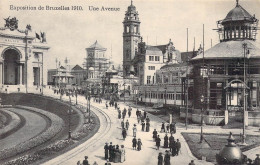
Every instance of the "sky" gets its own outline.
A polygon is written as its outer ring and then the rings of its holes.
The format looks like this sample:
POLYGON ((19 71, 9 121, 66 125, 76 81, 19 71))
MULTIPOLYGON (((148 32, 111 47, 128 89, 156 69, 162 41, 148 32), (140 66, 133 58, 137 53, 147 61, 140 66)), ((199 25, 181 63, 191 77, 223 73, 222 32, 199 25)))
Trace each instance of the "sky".
MULTIPOLYGON (((93 44, 97 40, 103 47, 107 48, 106 57, 112 57, 112 61, 116 64, 122 64, 123 54, 123 21, 127 7, 131 4, 131 0, 36 0, 0 0, 0 27, 3 27, 5 22, 3 18, 12 17, 16 17, 19 21, 19 29, 24 29, 28 23, 32 26, 32 33, 46 32, 47 43, 50 48, 48 52, 44 55, 47 60, 47 69, 56 68, 55 58, 63 64, 66 57, 69 59, 69 64, 74 65, 79 64, 81 67, 86 57, 86 48, 93 44), (80 6, 84 9, 79 11, 71 10, 38 10, 38 6, 47 7, 45 6, 58 7, 63 6, 67 7, 76 6, 80 6), (19 11, 15 10, 10 10, 10 5, 17 7, 36 7, 37 10, 24 10, 19 11), (120 11, 100 11, 102 7, 120 8, 120 11), (89 9, 91 6, 100 8, 98 12, 89 9)), ((236 0, 133 0, 133 4, 136 8, 139 14, 139 18, 141 22, 140 31, 144 41, 150 45, 160 45, 167 44, 170 38, 174 44, 175 48, 182 52, 187 51, 187 27, 188 29, 188 50, 192 52, 195 39, 195 48, 198 49, 199 45, 202 44, 203 24, 205 31, 205 51, 211 47, 211 39, 213 46, 219 42, 218 34, 214 29, 217 27, 216 22, 225 18, 228 12, 236 6, 236 0)), ((240 0, 238 3, 252 15, 255 14, 256 18, 260 20, 260 0, 240 0)), ((258 33, 257 40, 258 45, 260 42, 260 37, 258 33)))

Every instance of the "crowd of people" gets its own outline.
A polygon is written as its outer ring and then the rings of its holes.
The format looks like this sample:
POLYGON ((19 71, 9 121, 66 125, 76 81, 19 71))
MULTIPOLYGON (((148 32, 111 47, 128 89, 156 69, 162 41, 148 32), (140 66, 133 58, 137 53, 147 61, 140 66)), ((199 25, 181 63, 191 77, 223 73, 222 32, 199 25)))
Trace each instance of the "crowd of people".
MULTIPOLYGON (((152 132, 153 142, 154 140, 155 144, 158 151, 162 147, 166 149, 164 155, 161 151, 158 156, 158 165, 170 165, 171 156, 178 156, 180 152, 181 146, 179 139, 175 139, 173 135, 176 133, 176 128, 175 123, 166 123, 162 122, 160 132, 158 133, 156 129, 152 132), (165 133, 163 140, 165 140, 161 146, 161 142, 160 133, 165 133), (170 136, 167 135, 170 134, 170 136)), ((111 141, 109 146, 107 142, 103 149, 105 153, 104 158, 106 161, 105 165, 109 165, 113 162, 114 163, 121 163, 125 161, 125 156, 126 154, 125 149, 123 144, 120 149, 119 145, 113 145, 111 141)), ((128 119, 126 119, 128 114, 129 119, 132 114, 132 109, 129 105, 128 110, 125 106, 121 112, 120 107, 117 102, 110 102, 105 104, 106 108, 108 108, 108 106, 113 107, 117 110, 118 114, 117 116, 120 122, 122 133, 122 139, 125 140, 129 132, 130 123, 128 119)), ((145 111, 143 113, 137 108, 136 113, 137 123, 140 124, 142 132, 150 132, 150 119, 145 111)), ((132 142, 132 149, 137 151, 141 151, 143 144, 141 138, 137 138, 137 125, 133 123, 132 132, 133 137, 132 142)), ((195 165, 193 160, 190 164, 195 165)), ((85 165, 84 162, 86 159, 83 161, 83 165, 85 165)))

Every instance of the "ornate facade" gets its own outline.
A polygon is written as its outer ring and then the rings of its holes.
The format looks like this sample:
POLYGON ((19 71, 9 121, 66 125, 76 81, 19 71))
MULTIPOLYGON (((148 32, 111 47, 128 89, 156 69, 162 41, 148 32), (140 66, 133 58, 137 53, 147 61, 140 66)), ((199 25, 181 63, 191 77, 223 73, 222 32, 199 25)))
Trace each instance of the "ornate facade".
POLYGON ((255 17, 248 13, 237 1, 235 8, 231 10, 223 20, 217 22, 220 39, 220 43, 202 53, 190 61, 194 67, 193 74, 194 84, 194 88, 197 89, 194 93, 193 102, 193 109, 199 109, 205 105, 205 109, 242 110, 245 103, 246 109, 254 110, 255 109, 259 109, 260 93, 259 86, 260 88, 260 50, 256 45, 255 40, 258 21, 255 17), (206 99, 202 103, 201 99, 202 97, 206 99))
POLYGON ((1 52, 0 61, 0 91, 5 92, 29 92, 42 91, 42 87, 47 84, 47 75, 44 74, 47 72, 43 62, 44 57, 46 52, 48 51, 49 47, 46 43, 46 37, 45 33, 38 34, 32 33, 32 28, 29 24, 22 31, 18 25, 18 21, 15 17, 13 18, 7 17, 9 18, 5 19, 6 23, 4 27, 0 28, 0 54, 1 52))

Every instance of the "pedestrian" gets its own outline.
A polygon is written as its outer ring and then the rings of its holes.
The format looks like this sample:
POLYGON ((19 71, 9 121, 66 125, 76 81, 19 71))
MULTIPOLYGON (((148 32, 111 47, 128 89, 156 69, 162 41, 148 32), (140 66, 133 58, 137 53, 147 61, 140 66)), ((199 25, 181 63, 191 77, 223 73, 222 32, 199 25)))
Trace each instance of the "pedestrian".
POLYGON ((105 160, 108 159, 109 147, 107 142, 104 147, 105 153, 105 160))
POLYGON ((105 165, 111 165, 111 162, 110 164, 109 159, 107 159, 105 165))
POLYGON ((172 152, 173 145, 174 141, 174 137, 172 136, 172 132, 171 135, 169 138, 169 144, 170 152, 172 152))
POLYGON ((137 141, 135 137, 134 137, 132 141, 132 146, 135 151, 136 149, 137 141))
POLYGON ((122 120, 121 123, 121 128, 124 129, 124 120, 122 120))
POLYGON ((162 122, 161 131, 161 132, 165 132, 165 126, 164 122, 162 122))
POLYGON ((149 132, 150 130, 150 123, 148 121, 146 124, 146 132, 149 132))
POLYGON ((125 109, 127 108, 124 108, 122 114, 123 120, 125 118, 127 110, 125 109))
POLYGON ((164 138, 164 148, 168 148, 168 139, 167 132, 164 138))
POLYGON ((125 140, 127 133, 125 128, 123 128, 122 133, 123 139, 125 140))
POLYGON ((168 149, 167 151, 166 149, 166 153, 164 157, 164 165, 171 165, 170 161, 170 157, 168 149))
POLYGON ((178 155, 180 151, 181 147, 181 142, 180 144, 179 139, 177 139, 176 146, 176 154, 178 155))
POLYGON ((145 124, 143 120, 141 124, 142 126, 142 131, 146 130, 145 129, 145 124))
POLYGON ((169 129, 170 125, 168 123, 166 126, 166 133, 169 133, 169 129))
POLYGON ((170 133, 173 133, 173 123, 170 123, 170 133))
POLYGON ((163 159, 162 152, 160 152, 158 156, 158 165, 163 165, 163 159))
POLYGON ((136 135, 137 129, 135 124, 134 123, 133 132, 133 136, 136 137, 136 135))
POLYGON ((140 116, 137 116, 137 121, 139 125, 140 122, 140 116))
POLYGON ((141 149, 142 143, 140 138, 139 137, 137 144, 137 150, 140 151, 141 149))
POLYGON ((131 113, 132 109, 130 106, 128 109, 128 113, 129 119, 131 117, 131 113))
POLYGON ((121 157, 120 161, 121 163, 125 161, 125 150, 124 145, 121 145, 121 147, 120 151, 121 157))
POLYGON ((156 139, 156 142, 157 150, 159 150, 160 144, 161 138, 160 140, 159 134, 156 139))
POLYGON ((117 108, 117 104, 116 101, 114 105, 116 111, 117 108))
POLYGON ((176 131, 176 125, 175 124, 177 123, 173 123, 173 132, 175 135, 176 131))
POLYGON ((139 114, 139 110, 137 108, 136 112, 136 116, 138 119, 139 114))
POLYGON ((150 119, 147 115, 146 120, 146 122, 150 122, 150 119))
POLYGON ((125 124, 126 130, 128 130, 129 126, 129 121, 127 120, 125 124))
POLYGON ((113 158, 111 157, 113 156, 112 153, 113 147, 112 142, 110 142, 109 149, 109 160, 111 163, 113 158))
POLYGON ((89 165, 88 160, 88 156, 85 156, 85 160, 83 160, 83 165, 89 165))
POLYGON ((191 165, 195 165, 194 160, 190 160, 192 161, 188 164, 191 165))
POLYGON ((111 151, 111 162, 114 162, 115 160, 115 151, 116 149, 114 144, 111 151))
POLYGON ((121 111, 122 110, 118 109, 118 119, 121 119, 121 111))
POLYGON ((154 129, 153 134, 153 139, 155 142, 157 137, 157 133, 156 129, 154 129))
POLYGON ((144 118, 146 118, 147 114, 146 110, 145 112, 144 110, 144 118))
POLYGON ((98 165, 96 161, 94 161, 93 165, 98 165))
POLYGON ((171 153, 172 151, 172 156, 176 156, 177 152, 177 145, 175 140, 174 139, 172 146, 172 150, 171 153))
POLYGON ((121 159, 120 150, 119 149, 119 145, 116 145, 115 152, 115 156, 114 163, 119 163, 121 159))
POLYGON ((81 165, 80 160, 79 162, 78 160, 77 165, 81 165))
POLYGON ((108 103, 106 101, 106 109, 108 109, 108 103))

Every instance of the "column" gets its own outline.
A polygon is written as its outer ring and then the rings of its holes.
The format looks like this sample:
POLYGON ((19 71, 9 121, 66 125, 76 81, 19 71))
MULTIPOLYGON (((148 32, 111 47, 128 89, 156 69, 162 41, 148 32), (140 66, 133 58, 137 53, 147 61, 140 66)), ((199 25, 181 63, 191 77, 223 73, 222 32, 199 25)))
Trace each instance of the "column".
POLYGON ((3 79, 2 78, 4 74, 2 68, 3 64, 1 62, 0 64, 0 75, 1 73, 0 80, 0 84, 3 84, 3 79))
POLYGON ((23 69, 23 65, 21 64, 19 64, 19 84, 22 85, 24 83, 22 83, 23 69))

